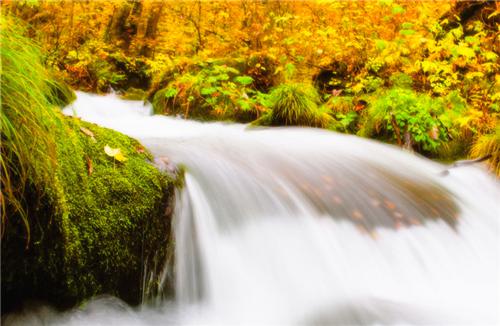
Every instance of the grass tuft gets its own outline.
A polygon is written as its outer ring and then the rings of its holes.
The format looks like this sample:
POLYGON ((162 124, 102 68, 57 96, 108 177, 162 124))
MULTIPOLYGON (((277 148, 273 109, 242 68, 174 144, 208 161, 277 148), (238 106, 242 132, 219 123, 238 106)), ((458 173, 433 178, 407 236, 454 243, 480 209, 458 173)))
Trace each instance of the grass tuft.
POLYGON ((491 155, 488 161, 491 170, 498 176, 500 176, 500 128, 498 125, 494 132, 490 134, 486 134, 479 137, 473 145, 471 151, 471 156, 474 158, 480 158, 485 157, 491 155))
POLYGON ((311 85, 299 83, 293 84, 282 84, 273 89, 269 94, 270 102, 270 110, 259 119, 256 124, 281 126, 284 125, 289 126, 293 125, 298 126, 308 126, 325 128, 334 121, 328 113, 326 108, 319 106, 320 98, 315 88, 311 85))
POLYGON ((27 184, 31 184, 41 191, 43 185, 52 184, 55 179, 52 172, 56 161, 55 142, 54 136, 50 132, 54 125, 61 122, 53 106, 61 103, 63 93, 69 100, 71 91, 66 89, 62 89, 60 84, 54 82, 42 63, 40 49, 27 38, 23 36, 24 30, 14 18, 3 15, 0 19, 1 73, 1 110, 0 114, 1 132, 1 156, 0 160, 1 186, 1 232, 3 236, 7 219, 6 212, 9 207, 10 214, 22 217, 27 233, 27 244, 29 240, 29 226, 25 210, 26 206, 24 192, 27 184))

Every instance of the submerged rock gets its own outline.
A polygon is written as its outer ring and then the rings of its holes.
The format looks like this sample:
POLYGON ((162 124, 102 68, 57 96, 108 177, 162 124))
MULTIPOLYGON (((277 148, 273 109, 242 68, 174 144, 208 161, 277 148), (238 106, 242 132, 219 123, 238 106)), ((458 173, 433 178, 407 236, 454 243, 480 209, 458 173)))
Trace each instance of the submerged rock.
POLYGON ((7 219, 1 244, 2 282, 2 313, 10 311, 31 300, 46 302, 58 308, 67 308, 95 295, 108 294, 116 296, 131 304, 140 304, 144 293, 157 293, 159 284, 150 281, 160 273, 166 258, 171 237, 170 226, 174 192, 175 177, 159 170, 153 164, 151 155, 136 141, 120 133, 72 118, 63 118, 53 129, 57 137, 54 145, 57 155, 54 184, 43 185, 43 193, 32 185, 26 186, 25 201, 29 225, 25 226, 12 207, 7 206, 7 219), (112 156, 104 151, 106 146, 113 149, 119 149, 123 157, 112 156))

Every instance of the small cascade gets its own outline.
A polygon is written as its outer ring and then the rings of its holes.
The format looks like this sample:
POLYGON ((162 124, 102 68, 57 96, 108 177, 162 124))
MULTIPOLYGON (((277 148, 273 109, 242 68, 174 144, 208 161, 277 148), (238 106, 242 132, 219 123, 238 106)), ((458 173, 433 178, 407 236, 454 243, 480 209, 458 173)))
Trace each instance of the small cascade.
POLYGON ((203 123, 162 116, 150 116, 150 107, 139 102, 122 101, 113 95, 102 97, 78 92, 78 100, 64 112, 136 137, 157 157, 165 157, 186 167, 185 186, 179 196, 175 214, 175 297, 154 308, 142 307, 137 309, 96 301, 86 309, 59 315, 53 320, 65 324, 204 324, 219 325, 252 324, 308 325, 495 324, 499 322, 499 186, 497 181, 478 165, 452 169, 446 177, 441 173, 445 166, 378 142, 316 129, 304 128, 282 128, 260 129, 238 124, 203 123))

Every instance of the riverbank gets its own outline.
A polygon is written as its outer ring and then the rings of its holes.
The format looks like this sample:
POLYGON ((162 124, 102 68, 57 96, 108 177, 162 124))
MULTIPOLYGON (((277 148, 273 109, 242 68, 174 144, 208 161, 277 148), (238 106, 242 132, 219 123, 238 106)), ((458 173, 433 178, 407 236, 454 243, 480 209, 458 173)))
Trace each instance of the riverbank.
POLYGON ((158 276, 162 271, 171 247, 171 219, 177 175, 160 171, 153 162, 153 157, 139 142, 115 131, 62 115, 60 106, 76 98, 62 82, 55 82, 42 63, 38 48, 28 39, 22 36, 23 31, 9 18, 2 17, 2 107, 1 111, 2 131, 1 153, 2 193, 1 255, 2 277, 2 314, 16 309, 30 301, 41 301, 59 308, 69 308, 99 294, 115 295, 130 304, 139 304, 151 293, 159 293, 158 276))

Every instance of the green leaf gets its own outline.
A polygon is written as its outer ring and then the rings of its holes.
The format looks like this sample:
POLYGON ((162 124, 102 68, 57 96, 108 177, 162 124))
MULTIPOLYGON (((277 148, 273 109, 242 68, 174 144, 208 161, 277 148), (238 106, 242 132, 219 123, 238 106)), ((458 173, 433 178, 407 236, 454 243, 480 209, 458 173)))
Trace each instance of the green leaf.
POLYGON ((473 36, 466 36, 464 39, 466 42, 474 44, 477 43, 479 43, 479 39, 477 37, 473 36))
POLYGON ((392 14, 396 15, 397 14, 401 14, 405 13, 406 10, 401 6, 399 5, 395 5, 392 9, 392 14))
POLYGON ((234 78, 234 81, 240 84, 245 86, 249 85, 253 82, 253 78, 249 76, 238 76, 234 78))
POLYGON ((216 92, 217 90, 217 88, 215 87, 208 87, 206 88, 202 88, 200 92, 203 95, 210 95, 216 92))
POLYGON ((375 44, 378 50, 384 50, 386 48, 387 42, 381 39, 379 39, 375 41, 375 44))
POLYGON ((239 106, 240 106, 243 111, 247 111, 251 109, 251 104, 246 101, 242 100, 238 100, 237 102, 239 106))
POLYGON ((179 91, 175 88, 169 88, 165 89, 164 93, 164 97, 167 98, 171 98, 176 96, 178 92, 179 91))
POLYGON ((229 80, 229 75, 224 73, 225 74, 221 74, 217 76, 218 80, 224 80, 222 81, 229 80))
POLYGON ((412 35, 416 33, 414 30, 408 29, 402 29, 404 30, 400 30, 399 32, 401 35, 408 36, 412 35))
POLYGON ((401 24, 402 29, 411 29, 413 27, 413 23, 409 22, 405 22, 401 24))

